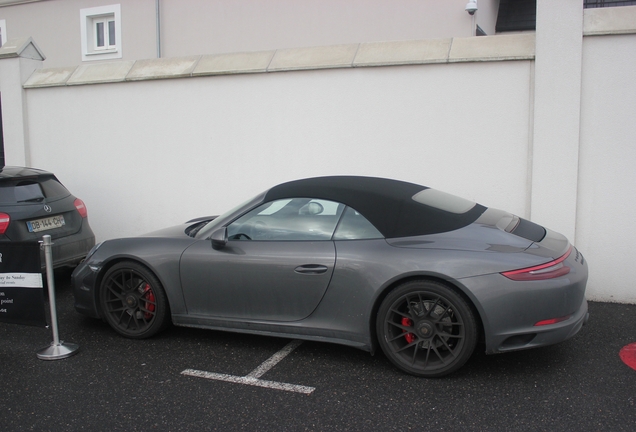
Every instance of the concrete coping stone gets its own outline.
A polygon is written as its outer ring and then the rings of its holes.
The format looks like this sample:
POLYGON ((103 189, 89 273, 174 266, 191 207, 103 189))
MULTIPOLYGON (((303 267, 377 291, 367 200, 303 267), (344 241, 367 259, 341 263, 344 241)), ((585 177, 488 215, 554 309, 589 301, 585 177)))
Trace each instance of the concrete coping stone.
POLYGON ((187 57, 165 58, 142 60, 135 61, 130 71, 126 77, 126 81, 147 80, 173 78, 189 77, 194 69, 201 56, 191 56, 187 57))
POLYGON ((445 63, 448 59, 448 55, 452 42, 452 38, 440 39, 380 42, 364 43, 361 44, 356 55, 353 65, 357 67, 368 66, 383 66, 436 63, 445 63))
POLYGON ((636 6, 622 6, 618 7, 584 9, 583 32, 584 36, 625 34, 636 33, 636 6))
POLYGON ((36 70, 23 87, 28 88, 106 83, 247 73, 266 73, 317 69, 409 65, 458 62, 520 60, 533 60, 535 53, 535 33, 464 38, 377 42, 330 46, 235 53, 126 61, 85 63, 77 67, 42 69, 36 70))
POLYGON ((125 81, 126 77, 133 66, 134 61, 122 61, 118 62, 84 64, 78 67, 66 83, 68 85, 79 85, 105 83, 120 82, 125 81))
POLYGON ((0 49, 0 59, 7 58, 22 57, 37 60, 45 60, 46 58, 38 46, 31 37, 22 37, 8 40, 0 49))
POLYGON ((284 71, 350 67, 351 67, 360 44, 349 44, 347 45, 323 46, 316 47, 294 48, 277 50, 267 70, 270 71, 284 71))
POLYGON ((251 52, 225 53, 226 54, 206 55, 201 57, 194 70, 191 76, 219 75, 224 74, 253 73, 265 73, 276 51, 251 52))
POLYGON ((535 58, 535 33, 520 33, 520 34, 459 38, 453 39, 448 59, 449 62, 486 61, 509 60, 522 60, 535 58))
POLYGON ((77 68, 78 67, 65 67, 63 68, 57 68, 39 69, 35 70, 27 80, 23 86, 25 88, 51 87, 56 86, 65 86, 70 77, 77 68))

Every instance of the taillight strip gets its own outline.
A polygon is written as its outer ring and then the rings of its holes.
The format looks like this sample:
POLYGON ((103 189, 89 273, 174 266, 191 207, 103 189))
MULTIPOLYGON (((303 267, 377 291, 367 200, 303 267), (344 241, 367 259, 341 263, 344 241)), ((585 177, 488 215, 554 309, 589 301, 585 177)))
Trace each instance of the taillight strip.
POLYGON ((547 263, 536 266, 514 270, 503 272, 501 274, 510 279, 519 281, 540 280, 555 278, 570 273, 570 268, 562 264, 572 252, 572 248, 571 244, 566 253, 557 259, 547 263))

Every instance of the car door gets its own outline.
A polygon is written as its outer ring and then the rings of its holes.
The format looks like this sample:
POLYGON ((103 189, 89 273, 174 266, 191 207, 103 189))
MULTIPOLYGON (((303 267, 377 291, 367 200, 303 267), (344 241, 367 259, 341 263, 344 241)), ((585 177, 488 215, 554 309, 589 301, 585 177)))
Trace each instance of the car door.
POLYGON ((210 317, 275 321, 295 321, 307 317, 316 308, 329 286, 335 263, 335 248, 332 237, 344 206, 329 201, 306 198, 294 198, 265 203, 228 225, 228 243, 219 250, 213 249, 210 240, 202 240, 194 244, 185 251, 181 259, 180 274, 188 314, 210 317))

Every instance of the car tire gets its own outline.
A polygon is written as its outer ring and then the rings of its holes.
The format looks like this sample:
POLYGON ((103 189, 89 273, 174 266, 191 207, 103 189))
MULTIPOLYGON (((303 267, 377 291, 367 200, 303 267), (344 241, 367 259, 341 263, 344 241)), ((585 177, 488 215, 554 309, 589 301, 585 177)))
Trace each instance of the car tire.
POLYGON ((382 302, 377 315, 376 327, 379 344, 390 361, 403 371, 416 376, 433 378, 450 374, 463 366, 473 353, 477 340, 477 326, 474 314, 465 300, 451 288, 441 282, 426 280, 417 280, 407 282, 393 289, 382 302))
POLYGON ((125 337, 136 339, 141 339, 150 337, 162 330, 169 324, 170 315, 169 306, 165 292, 161 284, 155 275, 145 267, 135 262, 125 261, 116 264, 106 272, 100 286, 100 300, 103 317, 112 328, 125 337))

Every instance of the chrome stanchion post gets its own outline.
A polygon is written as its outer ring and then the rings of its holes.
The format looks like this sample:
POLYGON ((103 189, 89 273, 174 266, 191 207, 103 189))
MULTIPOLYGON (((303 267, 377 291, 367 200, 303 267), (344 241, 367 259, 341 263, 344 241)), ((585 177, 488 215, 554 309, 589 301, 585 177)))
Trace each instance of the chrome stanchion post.
POLYGON ((77 353, 79 346, 72 343, 65 343, 59 340, 54 281, 54 277, 51 248, 52 244, 50 235, 44 235, 42 245, 44 249, 45 255, 46 270, 52 330, 53 334, 53 343, 37 352, 37 358, 44 360, 53 360, 67 358, 77 353))

